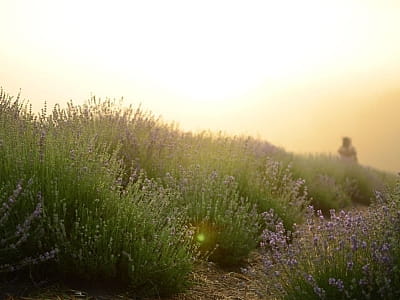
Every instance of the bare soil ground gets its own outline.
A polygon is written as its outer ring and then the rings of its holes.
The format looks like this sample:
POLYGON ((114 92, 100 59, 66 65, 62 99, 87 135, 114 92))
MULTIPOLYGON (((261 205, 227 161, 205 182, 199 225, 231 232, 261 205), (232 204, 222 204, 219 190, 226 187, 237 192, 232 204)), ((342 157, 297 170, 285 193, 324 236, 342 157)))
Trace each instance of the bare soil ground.
MULTIPOLYGON (((195 271, 190 274, 192 285, 186 292, 169 297, 164 298, 160 297, 144 298, 135 297, 121 294, 110 294, 106 292, 100 287, 97 289, 67 289, 56 286, 40 288, 34 286, 18 285, 11 282, 7 284, 0 284, 0 299, 13 300, 33 300, 42 299, 75 300, 79 299, 102 300, 120 299, 145 300, 199 300, 203 299, 218 300, 223 300, 227 299, 236 300, 249 300, 266 299, 260 292, 260 287, 261 283, 257 279, 244 274, 240 269, 228 270, 222 269, 212 262, 202 262, 196 266, 195 271), (31 294, 27 297, 25 294, 31 294), (30 293, 32 290, 34 294, 30 293)), ((250 256, 246 264, 254 266, 261 266, 260 256, 256 250, 250 256)))
MULTIPOLYGON (((260 289, 261 282, 257 281, 257 279, 244 274, 239 270, 226 271, 218 267, 212 263, 204 263, 192 274, 194 285, 187 292, 165 299, 172 300, 193 300, 208 299, 223 300, 227 299, 242 300, 246 300, 265 299, 265 296, 261 296, 260 289)), ((253 252, 248 262, 249 264, 254 265, 262 264, 258 252, 253 252)), ((155 300, 160 298, 154 298, 150 300, 155 300)))

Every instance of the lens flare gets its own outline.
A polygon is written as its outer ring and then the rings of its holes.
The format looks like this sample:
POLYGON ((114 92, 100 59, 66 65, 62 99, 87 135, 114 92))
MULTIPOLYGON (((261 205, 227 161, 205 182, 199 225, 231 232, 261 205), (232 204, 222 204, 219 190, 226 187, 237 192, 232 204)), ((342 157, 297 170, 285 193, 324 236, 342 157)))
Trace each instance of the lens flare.
POLYGON ((197 240, 200 242, 204 242, 205 240, 205 235, 202 233, 201 233, 197 235, 197 240))

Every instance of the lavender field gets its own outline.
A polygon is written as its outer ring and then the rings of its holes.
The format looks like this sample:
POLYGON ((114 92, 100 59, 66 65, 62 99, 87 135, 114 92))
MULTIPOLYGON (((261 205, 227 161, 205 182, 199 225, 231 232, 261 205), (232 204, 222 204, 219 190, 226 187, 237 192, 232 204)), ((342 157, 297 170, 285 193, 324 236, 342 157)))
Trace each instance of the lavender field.
POLYGON ((203 262, 209 261, 224 269, 235 269, 258 282, 257 295, 261 299, 398 299, 400 295, 400 184, 398 176, 326 155, 301 155, 290 153, 265 141, 245 136, 232 136, 206 131, 199 133, 185 132, 139 108, 125 107, 116 101, 91 99, 79 107, 70 102, 67 107, 43 108, 40 114, 33 113, 28 104, 1 91, 0 96, 0 296, 27 296, 22 289, 9 291, 8 286, 36 282, 59 283, 74 288, 75 283, 85 286, 108 286, 131 297, 170 296, 185 292, 192 284, 191 276, 203 262), (261 263, 257 268, 247 264, 249 255, 256 252, 261 258, 261 263))

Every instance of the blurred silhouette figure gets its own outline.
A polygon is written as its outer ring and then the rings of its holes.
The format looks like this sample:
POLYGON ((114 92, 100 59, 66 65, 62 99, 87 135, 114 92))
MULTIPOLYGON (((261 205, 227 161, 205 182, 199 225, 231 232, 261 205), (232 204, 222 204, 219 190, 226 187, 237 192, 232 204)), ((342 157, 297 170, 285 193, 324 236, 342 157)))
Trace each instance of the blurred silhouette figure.
POLYGON ((357 162, 357 153, 355 149, 352 145, 351 143, 351 139, 348 137, 343 137, 342 141, 342 145, 339 149, 338 151, 342 159, 347 161, 356 162, 357 162))

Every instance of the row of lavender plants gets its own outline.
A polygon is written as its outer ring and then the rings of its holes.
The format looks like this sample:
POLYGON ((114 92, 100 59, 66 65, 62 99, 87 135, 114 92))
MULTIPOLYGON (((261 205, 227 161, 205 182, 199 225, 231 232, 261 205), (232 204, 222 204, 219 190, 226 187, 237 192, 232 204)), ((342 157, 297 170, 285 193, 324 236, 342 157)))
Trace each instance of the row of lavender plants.
POLYGON ((93 279, 116 282, 132 289, 160 293, 175 292, 187 286, 189 273, 196 258, 209 258, 223 265, 236 265, 241 263, 260 241, 260 234, 265 226, 260 213, 273 209, 282 221, 285 230, 294 230, 294 224, 303 222, 305 208, 311 203, 325 209, 347 205, 350 201, 341 201, 339 195, 353 200, 369 198, 372 190, 390 179, 387 175, 358 166, 346 167, 335 160, 326 158, 319 160, 290 155, 266 142, 247 137, 233 137, 205 132, 197 134, 182 132, 173 124, 167 124, 140 109, 124 108, 114 101, 102 101, 92 97, 85 105, 77 106, 70 103, 64 110, 57 105, 49 114, 44 107, 40 114, 33 114, 28 106, 2 92, 0 96, 0 219, 1 246, 0 273, 30 268, 40 276, 49 272, 66 278, 93 279), (328 178, 328 185, 317 184, 313 172, 322 178, 328 178))
POLYGON ((28 106, 0 92, 0 137, 1 237, 0 276, 12 272, 27 270, 40 277, 58 277, 62 279, 107 281, 135 289, 159 294, 179 291, 188 284, 188 275, 200 249, 202 257, 210 258, 224 265, 238 264, 257 246, 261 224, 256 204, 240 194, 237 180, 211 167, 209 160, 216 163, 219 158, 208 158, 198 151, 204 142, 221 146, 210 137, 196 138, 160 124, 153 117, 132 109, 121 110, 110 102, 98 102, 94 99, 88 105, 76 107, 70 103, 67 109, 55 108, 49 115, 45 107, 39 115, 32 114, 28 106), (194 144, 193 154, 187 155, 187 148, 165 142, 153 157, 154 143, 160 143, 160 137, 151 137, 152 131, 164 131, 162 140, 188 145, 187 139, 194 144), (175 149, 183 155, 169 166, 175 149), (192 161, 196 161, 196 165, 188 165, 192 161), (164 147, 170 151, 163 154, 164 147))
MULTIPOLYGON (((57 126, 83 126, 88 129, 102 141, 109 144, 114 151, 119 144, 118 156, 123 159, 126 168, 134 167, 145 171, 150 178, 163 178, 167 172, 178 177, 181 167, 190 168, 194 165, 200 165, 210 173, 215 171, 224 176, 234 176, 237 182, 240 195, 257 205, 260 212, 273 207, 270 190, 265 188, 265 174, 271 171, 269 160, 280 161, 280 170, 290 168, 294 178, 303 178, 308 188, 308 194, 314 207, 321 210, 328 215, 331 208, 339 209, 354 204, 369 205, 374 196, 374 191, 383 189, 387 184, 393 185, 396 176, 357 164, 349 164, 332 155, 295 155, 264 141, 245 136, 227 136, 222 133, 216 133, 205 131, 199 133, 183 132, 173 123, 166 123, 140 108, 125 108, 115 101, 102 101, 93 97, 84 106, 74 106, 71 102, 65 111, 58 107, 51 112, 57 126)), ((300 220, 282 216, 286 225, 300 220)), ((290 214, 297 214, 296 210, 289 207, 285 211, 291 210, 290 214)), ((281 201, 275 194, 274 200, 281 201)))

